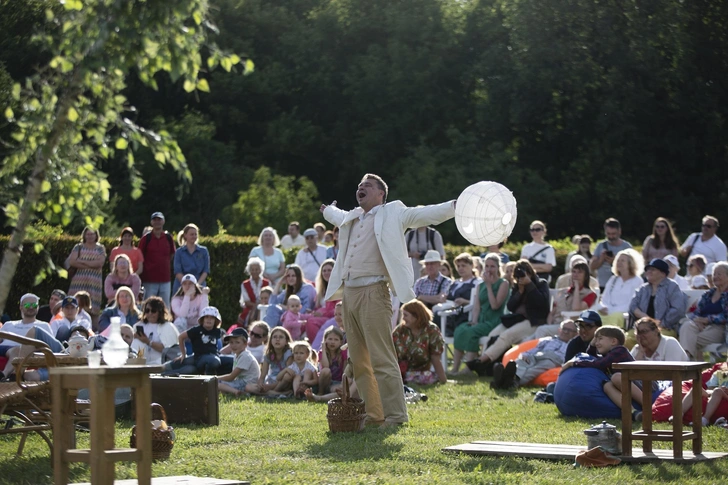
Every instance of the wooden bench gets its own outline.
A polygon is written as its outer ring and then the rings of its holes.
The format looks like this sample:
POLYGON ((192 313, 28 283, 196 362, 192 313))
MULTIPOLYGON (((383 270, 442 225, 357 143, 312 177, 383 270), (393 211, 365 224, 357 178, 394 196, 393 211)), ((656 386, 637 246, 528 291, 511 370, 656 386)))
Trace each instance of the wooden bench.
POLYGON ((632 440, 639 440, 643 442, 643 451, 647 453, 652 452, 652 441, 672 441, 674 459, 680 459, 683 455, 683 443, 691 439, 693 455, 700 455, 702 451, 702 397, 700 392, 693 392, 693 422, 692 431, 684 432, 682 420, 683 414, 679 390, 684 380, 693 380, 700 389, 701 371, 712 365, 704 362, 673 362, 634 361, 613 364, 613 369, 621 373, 622 391, 622 456, 632 456, 632 440), (676 393, 673 400, 673 430, 652 430, 652 382, 657 380, 670 380, 676 393), (642 416, 643 429, 632 432, 632 407, 631 384, 632 380, 641 380, 643 389, 642 416))

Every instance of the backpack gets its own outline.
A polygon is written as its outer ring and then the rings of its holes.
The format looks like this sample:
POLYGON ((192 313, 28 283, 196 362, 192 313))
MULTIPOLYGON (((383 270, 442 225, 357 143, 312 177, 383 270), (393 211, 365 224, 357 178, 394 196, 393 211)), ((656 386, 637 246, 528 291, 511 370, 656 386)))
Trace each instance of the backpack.
MULTIPOLYGON (((436 249, 435 244, 435 235, 436 231, 432 228, 426 226, 427 239, 429 239, 429 245, 431 249, 436 249)), ((406 247, 409 249, 410 244, 414 236, 417 231, 416 227, 415 229, 409 231, 407 235, 406 247)))
MULTIPOLYGON (((140 249, 146 260, 146 250, 148 245, 151 240, 152 234, 150 230, 144 237, 145 243, 142 250, 140 243, 140 249)), ((173 240, 171 235, 167 231, 163 231, 169 244, 171 253, 174 254, 175 252, 175 248, 173 240)))

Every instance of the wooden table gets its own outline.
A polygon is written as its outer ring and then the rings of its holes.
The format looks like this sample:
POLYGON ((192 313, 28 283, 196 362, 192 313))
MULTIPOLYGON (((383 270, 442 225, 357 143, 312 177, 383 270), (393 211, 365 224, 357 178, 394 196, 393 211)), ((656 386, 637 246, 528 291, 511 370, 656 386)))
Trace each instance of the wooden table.
POLYGON ((137 465, 138 484, 143 485, 151 484, 151 388, 149 374, 162 372, 162 366, 135 366, 131 365, 115 368, 103 366, 98 368, 80 367, 57 367, 49 369, 52 389, 52 416, 54 440, 53 462, 54 468, 54 481, 56 485, 65 485, 69 482, 69 462, 83 462, 91 464, 91 482, 96 485, 114 485, 114 463, 118 461, 135 461, 137 465), (130 387, 136 392, 136 414, 137 448, 115 449, 115 388, 130 387), (90 449, 74 449, 74 427, 75 393, 82 388, 90 389, 91 414, 90 449))
POLYGON ((673 441, 673 458, 680 459, 683 455, 683 443, 692 439, 692 450, 694 455, 702 454, 702 399, 701 392, 693 392, 693 422, 692 431, 683 432, 683 417, 681 393, 682 381, 693 380, 696 389, 701 389, 701 371, 712 365, 704 362, 673 362, 633 361, 613 364, 613 370, 621 372, 622 386, 622 456, 632 456, 632 440, 642 440, 644 453, 652 452, 652 441, 673 441), (673 385, 673 430, 652 430, 652 384, 653 380, 671 380, 673 385), (641 380, 643 389, 642 416, 643 429, 632 433, 631 403, 632 399, 630 390, 632 380, 641 380))

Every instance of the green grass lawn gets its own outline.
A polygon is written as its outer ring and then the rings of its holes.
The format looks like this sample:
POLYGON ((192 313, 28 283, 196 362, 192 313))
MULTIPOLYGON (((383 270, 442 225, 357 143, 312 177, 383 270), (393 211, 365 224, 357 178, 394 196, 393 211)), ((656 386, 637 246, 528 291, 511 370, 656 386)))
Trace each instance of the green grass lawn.
MULTIPOLYGON (((409 405, 410 425, 387 433, 371 427, 360 433, 329 434, 326 418, 326 405, 291 400, 241 399, 222 397, 220 405, 220 426, 176 426, 177 441, 170 460, 153 464, 153 476, 189 475, 247 479, 252 483, 394 483, 399 484, 456 483, 559 483, 649 483, 664 482, 706 484, 724 484, 728 479, 728 460, 724 459, 696 465, 624 465, 602 469, 574 468, 571 462, 473 456, 440 452, 441 448, 477 440, 493 440, 582 445, 587 444, 582 430, 599 420, 562 418, 554 405, 532 403, 532 388, 497 393, 489 388, 487 379, 468 378, 425 389, 429 401, 409 405)), ((29 437, 23 457, 14 458, 18 436, 0 436, 0 484, 52 484, 52 471, 47 447, 39 437, 29 437)), ((728 430, 707 427, 704 436, 704 451, 724 451, 728 442, 728 430)), ((117 446, 128 447, 131 422, 121 421, 117 423, 117 446)), ((77 483, 90 480, 90 471, 84 464, 72 464, 71 480, 77 483)), ((135 478, 135 464, 117 464, 117 478, 135 478)), ((88 434, 79 433, 79 447, 88 446, 88 434)))

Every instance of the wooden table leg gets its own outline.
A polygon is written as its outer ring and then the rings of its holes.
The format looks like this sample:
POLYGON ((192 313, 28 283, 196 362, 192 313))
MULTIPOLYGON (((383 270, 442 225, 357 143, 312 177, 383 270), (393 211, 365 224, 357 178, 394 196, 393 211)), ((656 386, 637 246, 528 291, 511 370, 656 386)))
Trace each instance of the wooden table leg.
POLYGON ((622 456, 632 456, 632 436, 631 399, 631 382, 629 378, 629 371, 625 370, 621 370, 622 398, 622 456))
POLYGON ((702 379, 700 370, 696 370, 693 376, 693 400, 692 404, 693 428, 695 435, 692 448, 694 455, 702 454, 702 379))
POLYGON ((113 485, 115 476, 114 461, 107 457, 105 451, 115 449, 114 439, 115 431, 115 387, 108 386, 105 378, 93 375, 90 380, 90 395, 91 409, 90 452, 91 482, 95 485, 113 485))
POLYGON ((682 401, 681 391, 682 387, 682 376, 680 373, 676 373, 672 376, 673 394, 672 412, 673 414, 673 456, 675 459, 682 458, 683 454, 682 447, 683 420, 682 401))
MULTIPOLYGON (((646 433, 652 432, 652 420, 651 409, 652 405, 651 396, 652 380, 644 379, 642 381, 642 407, 643 429, 646 433)), ((646 453, 653 451, 652 444, 653 446, 653 440, 647 436, 643 441, 643 451, 646 453)))
POLYGON ((136 387, 135 404, 136 426, 136 433, 137 439, 136 443, 137 449, 141 450, 141 458, 137 464, 138 485, 151 485, 151 479, 152 452, 151 443, 151 381, 148 374, 140 375, 140 381, 138 387, 136 387))
POLYGON ((72 435, 74 431, 72 419, 73 414, 71 398, 63 387, 64 377, 58 376, 53 378, 51 385, 52 391, 52 417, 51 415, 53 430, 53 451, 54 483, 57 485, 65 485, 69 483, 69 468, 68 463, 65 459, 65 450, 73 448, 72 439, 72 435))

